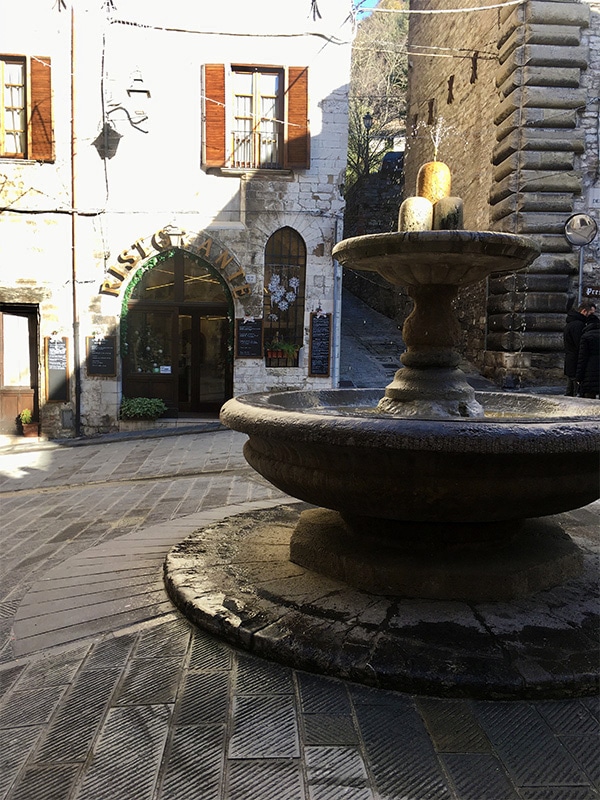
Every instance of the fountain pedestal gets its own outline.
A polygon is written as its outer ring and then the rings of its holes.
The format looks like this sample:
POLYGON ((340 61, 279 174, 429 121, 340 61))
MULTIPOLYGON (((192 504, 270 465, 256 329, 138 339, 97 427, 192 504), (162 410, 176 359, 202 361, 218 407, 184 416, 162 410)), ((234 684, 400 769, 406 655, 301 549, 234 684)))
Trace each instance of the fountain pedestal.
POLYGON ((510 601, 562 583, 580 573, 583 565, 583 554, 558 523, 546 519, 491 523, 429 523, 346 517, 333 510, 318 508, 302 512, 290 540, 290 561, 359 589, 381 595, 428 599, 448 599, 468 601, 510 601))

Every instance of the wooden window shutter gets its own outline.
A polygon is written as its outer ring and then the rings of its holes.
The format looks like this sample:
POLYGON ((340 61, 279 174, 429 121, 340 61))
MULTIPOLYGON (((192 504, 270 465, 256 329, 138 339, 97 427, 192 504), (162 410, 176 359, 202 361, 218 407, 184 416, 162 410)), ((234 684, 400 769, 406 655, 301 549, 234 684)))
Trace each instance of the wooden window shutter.
POLYGON ((51 64, 50 57, 31 57, 30 64, 31 92, 30 117, 31 151, 28 156, 36 161, 54 162, 54 140, 52 122, 51 64))
POLYGON ((308 125, 308 67, 289 67, 286 100, 287 113, 286 119, 285 168, 308 169, 310 165, 310 139, 308 125))
POLYGON ((204 69, 204 131, 203 164, 207 167, 224 167, 226 160, 226 119, 225 96, 225 66, 221 64, 205 64, 204 69))

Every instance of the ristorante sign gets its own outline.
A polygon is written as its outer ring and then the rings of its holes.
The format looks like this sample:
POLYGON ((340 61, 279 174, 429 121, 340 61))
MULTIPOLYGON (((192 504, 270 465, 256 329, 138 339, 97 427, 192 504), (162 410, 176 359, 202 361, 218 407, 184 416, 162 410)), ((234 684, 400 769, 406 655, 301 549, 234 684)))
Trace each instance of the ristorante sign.
POLYGON ((175 246, 200 257, 221 273, 229 285, 234 296, 241 297, 251 294, 251 286, 247 283, 245 273, 230 251, 205 233, 170 232, 166 229, 160 229, 151 236, 138 240, 129 248, 123 251, 117 258, 117 264, 109 267, 99 293, 115 296, 119 295, 123 284, 130 274, 136 270, 141 262, 175 246))

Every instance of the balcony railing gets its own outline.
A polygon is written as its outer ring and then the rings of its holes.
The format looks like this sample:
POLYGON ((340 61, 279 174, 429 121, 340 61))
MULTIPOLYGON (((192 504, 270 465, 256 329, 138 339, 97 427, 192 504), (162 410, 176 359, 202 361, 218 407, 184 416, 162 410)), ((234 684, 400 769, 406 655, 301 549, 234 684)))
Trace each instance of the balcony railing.
POLYGON ((233 148, 231 162, 232 168, 249 169, 276 169, 280 167, 279 152, 279 142, 278 137, 268 134, 240 132, 236 131, 233 135, 233 148))

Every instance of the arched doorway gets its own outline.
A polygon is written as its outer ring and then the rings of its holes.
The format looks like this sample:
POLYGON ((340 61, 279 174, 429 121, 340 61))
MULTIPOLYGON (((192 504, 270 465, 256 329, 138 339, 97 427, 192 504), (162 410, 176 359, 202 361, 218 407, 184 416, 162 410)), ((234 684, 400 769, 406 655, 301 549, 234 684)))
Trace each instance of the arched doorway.
POLYGON ((232 396, 233 372, 233 305, 230 292, 220 275, 201 259, 182 250, 176 249, 161 254, 149 261, 132 280, 126 293, 121 324, 123 364, 123 396, 128 397, 159 397, 168 405, 169 415, 217 412, 223 403, 232 396))

